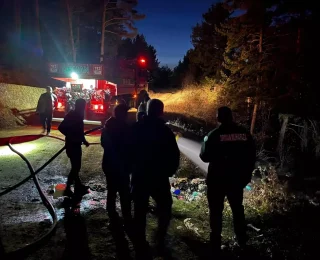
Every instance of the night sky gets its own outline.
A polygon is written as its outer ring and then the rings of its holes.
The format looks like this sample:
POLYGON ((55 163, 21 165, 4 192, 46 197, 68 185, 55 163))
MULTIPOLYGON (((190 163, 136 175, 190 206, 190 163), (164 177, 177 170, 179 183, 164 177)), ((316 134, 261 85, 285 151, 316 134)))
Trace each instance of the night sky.
POLYGON ((158 58, 162 65, 167 65, 172 68, 176 66, 179 60, 182 59, 188 49, 192 48, 190 36, 192 31, 192 27, 196 25, 197 22, 201 22, 203 13, 206 12, 213 3, 218 2, 218 0, 139 0, 138 10, 146 15, 145 19, 136 23, 137 26, 140 33, 144 34, 148 43, 154 46, 157 50, 158 58))

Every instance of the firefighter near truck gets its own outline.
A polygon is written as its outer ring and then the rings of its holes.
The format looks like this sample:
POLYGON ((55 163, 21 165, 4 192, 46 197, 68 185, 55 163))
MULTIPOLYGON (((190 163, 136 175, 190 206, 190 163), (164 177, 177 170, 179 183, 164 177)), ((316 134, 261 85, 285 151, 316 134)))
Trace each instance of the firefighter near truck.
POLYGON ((79 98, 85 99, 87 103, 85 117, 87 119, 101 119, 110 115, 115 105, 119 103, 125 103, 130 107, 136 107, 139 105, 138 97, 139 92, 148 90, 148 76, 145 68, 146 60, 142 58, 130 60, 122 59, 116 59, 110 60, 105 64, 86 64, 64 63, 49 63, 49 73, 52 78, 65 82, 65 86, 61 88, 56 88, 55 93, 58 99, 55 112, 55 117, 62 117, 72 109, 74 109, 75 101, 79 98))

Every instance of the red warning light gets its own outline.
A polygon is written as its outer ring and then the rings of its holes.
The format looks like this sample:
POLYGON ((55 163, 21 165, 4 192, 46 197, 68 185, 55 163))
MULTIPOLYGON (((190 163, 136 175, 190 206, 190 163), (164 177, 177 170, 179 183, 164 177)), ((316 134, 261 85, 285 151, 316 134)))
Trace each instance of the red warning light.
POLYGON ((144 58, 139 58, 138 61, 141 66, 145 66, 146 64, 146 59, 144 58))

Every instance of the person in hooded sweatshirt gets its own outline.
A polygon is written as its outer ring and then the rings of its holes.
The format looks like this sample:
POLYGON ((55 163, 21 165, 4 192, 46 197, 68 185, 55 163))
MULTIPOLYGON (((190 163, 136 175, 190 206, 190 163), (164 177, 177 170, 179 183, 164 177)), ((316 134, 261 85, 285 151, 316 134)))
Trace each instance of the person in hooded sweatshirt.
POLYGON ((130 133, 131 133, 129 125, 126 123, 128 107, 124 104, 119 104, 114 109, 112 117, 106 121, 101 137, 101 144, 104 149, 102 167, 106 176, 107 186, 107 210, 109 217, 111 226, 119 224, 119 216, 116 210, 116 198, 118 192, 119 194, 122 214, 126 230, 129 231, 131 224, 131 205, 130 188, 131 156, 128 147, 130 140, 130 133))
POLYGON ((86 101, 83 99, 77 99, 75 103, 75 109, 70 111, 65 117, 63 121, 58 128, 61 133, 65 135, 65 139, 66 153, 70 160, 71 164, 71 170, 68 177, 66 185, 66 189, 64 193, 65 196, 72 197, 73 193, 71 187, 74 183, 74 190, 77 195, 83 196, 89 192, 89 187, 82 184, 79 174, 81 168, 82 152, 82 144, 89 146, 89 144, 85 137, 84 132, 84 114, 86 105, 86 101))
POLYGON ((162 118, 164 111, 164 105, 159 99, 150 99, 147 104, 147 116, 141 121, 136 123, 133 127, 132 139, 134 152, 132 154, 133 160, 132 185, 132 190, 134 205, 134 223, 136 230, 136 253, 143 258, 145 253, 147 252, 148 244, 146 240, 146 215, 148 210, 149 198, 152 197, 156 203, 156 211, 158 215, 158 228, 156 236, 156 240, 158 253, 162 255, 164 252, 165 238, 170 222, 171 216, 172 200, 169 179, 178 170, 180 159, 180 153, 175 136, 162 118))

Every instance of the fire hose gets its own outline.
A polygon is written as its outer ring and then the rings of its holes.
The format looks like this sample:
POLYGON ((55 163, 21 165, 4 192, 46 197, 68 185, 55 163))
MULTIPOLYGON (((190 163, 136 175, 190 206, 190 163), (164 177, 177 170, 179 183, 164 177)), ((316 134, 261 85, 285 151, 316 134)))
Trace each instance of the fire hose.
MULTIPOLYGON (((42 165, 39 169, 35 170, 34 169, 28 159, 21 153, 11 146, 13 142, 16 137, 12 137, 8 143, 9 148, 15 153, 26 163, 30 173, 30 175, 18 183, 12 186, 4 191, 0 193, 0 197, 16 189, 31 179, 33 180, 40 196, 42 202, 49 212, 52 218, 53 223, 51 227, 48 232, 43 235, 34 242, 26 245, 25 247, 6 253, 4 249, 0 238, 0 258, 3 255, 4 258, 11 259, 19 259, 22 257, 24 257, 37 249, 50 238, 54 234, 58 220, 55 210, 53 206, 47 197, 42 190, 38 179, 37 174, 39 173, 56 158, 65 150, 65 146, 52 156, 47 162, 42 165)), ((100 126, 89 130, 84 133, 86 135, 103 128, 103 126, 100 126)), ((65 142, 65 140, 61 138, 54 136, 46 136, 58 140, 65 142)), ((23 138, 30 137, 42 137, 42 135, 27 135, 23 138)), ((90 143, 90 145, 96 145, 101 143, 90 143)))

